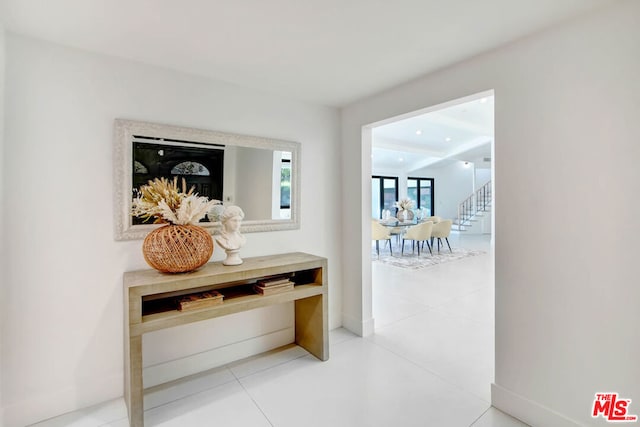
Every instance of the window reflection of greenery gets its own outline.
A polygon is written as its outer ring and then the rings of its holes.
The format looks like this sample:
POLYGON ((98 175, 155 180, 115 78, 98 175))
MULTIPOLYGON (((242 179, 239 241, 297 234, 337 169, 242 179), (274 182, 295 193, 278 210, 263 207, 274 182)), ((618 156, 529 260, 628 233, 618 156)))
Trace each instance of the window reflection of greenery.
POLYGON ((289 160, 283 158, 281 167, 280 192, 280 209, 286 209, 290 208, 291 179, 291 165, 289 160))

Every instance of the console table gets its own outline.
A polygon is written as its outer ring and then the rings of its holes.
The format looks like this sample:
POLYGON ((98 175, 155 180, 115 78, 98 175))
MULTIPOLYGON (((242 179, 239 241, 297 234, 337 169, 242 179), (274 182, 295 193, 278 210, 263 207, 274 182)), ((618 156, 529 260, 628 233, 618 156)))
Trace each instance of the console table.
POLYGON ((142 373, 142 334, 149 332, 267 306, 295 301, 295 342, 322 361, 329 359, 328 330, 328 312, 327 259, 303 253, 289 253, 278 255, 250 258, 245 258, 243 264, 236 266, 225 266, 218 262, 209 263, 194 272, 182 274, 164 274, 154 270, 143 270, 124 273, 125 359, 125 397, 131 427, 142 427, 144 423, 144 391, 142 373), (208 307, 179 311, 175 301, 183 295, 216 290, 224 295, 223 303, 208 307), (295 284, 293 289, 269 295, 262 295, 255 292, 252 287, 258 280, 282 275, 288 276, 295 284))

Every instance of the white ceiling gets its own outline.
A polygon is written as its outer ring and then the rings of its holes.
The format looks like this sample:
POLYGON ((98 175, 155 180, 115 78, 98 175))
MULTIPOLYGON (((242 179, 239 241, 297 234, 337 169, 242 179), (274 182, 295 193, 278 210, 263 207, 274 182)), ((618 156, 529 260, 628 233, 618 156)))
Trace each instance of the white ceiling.
POLYGON ((436 108, 428 112, 373 128, 372 155, 373 172, 377 174, 392 173, 410 173, 424 167, 442 165, 452 161, 461 161, 476 162, 480 159, 491 157, 491 146, 494 136, 494 95, 480 95, 471 97, 463 102, 436 108))
POLYGON ((616 0, 261 0, 1 0, 0 19, 9 31, 84 49, 104 53, 199 75, 322 105, 341 106, 522 37, 616 0))

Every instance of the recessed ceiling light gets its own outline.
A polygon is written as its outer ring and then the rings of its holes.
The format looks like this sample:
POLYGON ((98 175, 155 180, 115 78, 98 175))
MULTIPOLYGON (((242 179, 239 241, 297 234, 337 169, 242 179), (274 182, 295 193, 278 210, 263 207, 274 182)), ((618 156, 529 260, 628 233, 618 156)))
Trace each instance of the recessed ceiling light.
POLYGON ((450 142, 451 141, 451 137, 446 137, 445 140, 446 142, 450 142))
POLYGON ((420 130, 416 130, 416 135, 421 135, 422 133, 422 131, 420 130))

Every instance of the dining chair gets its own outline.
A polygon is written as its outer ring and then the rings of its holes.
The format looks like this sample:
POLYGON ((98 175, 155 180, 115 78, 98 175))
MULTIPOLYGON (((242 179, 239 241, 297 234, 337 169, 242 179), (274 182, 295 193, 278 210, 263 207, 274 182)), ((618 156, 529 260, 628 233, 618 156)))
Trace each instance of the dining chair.
POLYGON ((430 221, 434 223, 435 224, 440 223, 438 222, 442 221, 442 218, 438 216, 430 216, 424 218, 424 221, 430 221))
POLYGON ((393 256, 391 240, 391 235, 390 230, 386 227, 382 225, 376 220, 372 220, 372 240, 375 240, 376 244, 376 252, 379 259, 379 241, 383 240, 389 243, 390 252, 393 256))
POLYGON ((440 246, 442 242, 441 239, 444 238, 448 246, 451 253, 452 253, 451 247, 448 240, 450 233, 452 225, 452 220, 443 220, 434 225, 431 235, 432 237, 432 246, 433 244, 433 238, 437 238, 438 252, 440 252, 440 246))
POLYGON ((402 234, 403 230, 403 228, 401 227, 386 227, 389 228, 390 235, 393 237, 394 235, 396 239, 396 243, 399 247, 400 243, 400 238, 402 234))
POLYGON ((424 242, 426 242, 430 253, 432 254, 431 246, 429 242, 432 233, 432 229, 434 225, 432 221, 427 221, 411 227, 406 231, 402 237, 402 249, 401 253, 404 254, 404 246, 405 240, 412 240, 412 253, 415 249, 415 243, 418 242, 418 255, 420 255, 420 241, 424 247, 424 242))

